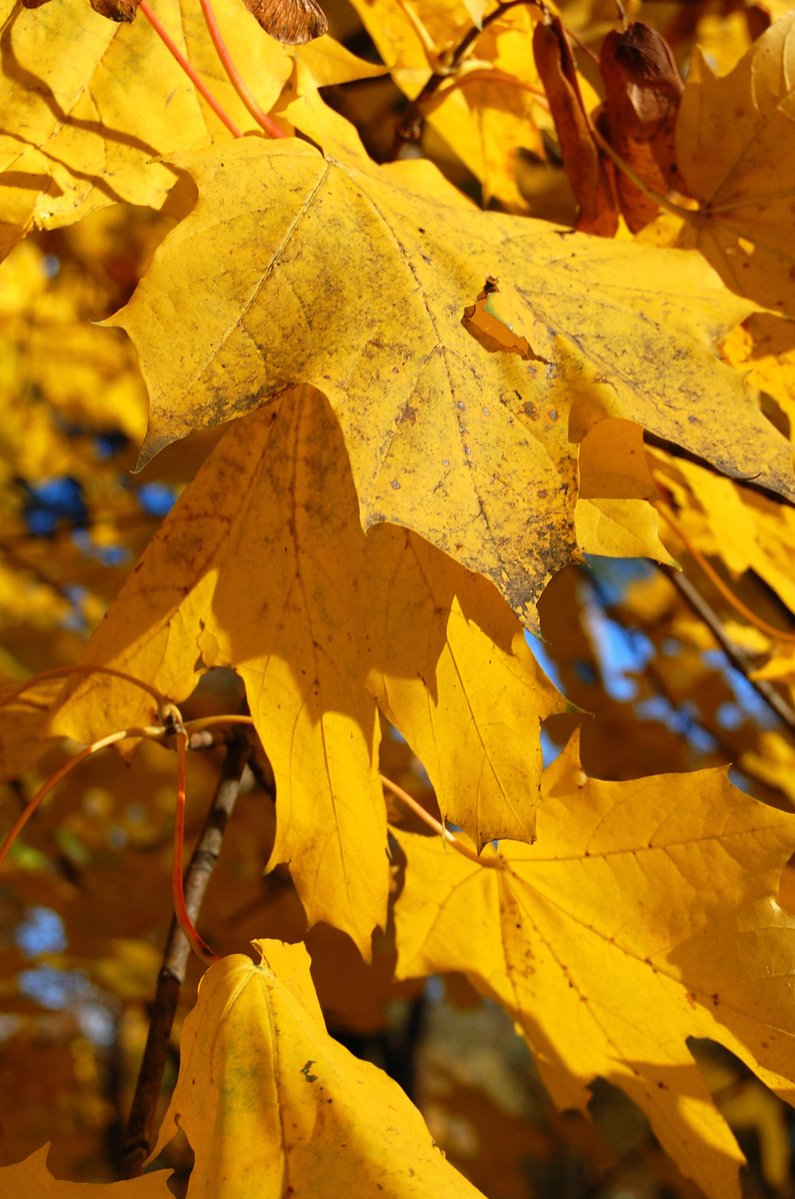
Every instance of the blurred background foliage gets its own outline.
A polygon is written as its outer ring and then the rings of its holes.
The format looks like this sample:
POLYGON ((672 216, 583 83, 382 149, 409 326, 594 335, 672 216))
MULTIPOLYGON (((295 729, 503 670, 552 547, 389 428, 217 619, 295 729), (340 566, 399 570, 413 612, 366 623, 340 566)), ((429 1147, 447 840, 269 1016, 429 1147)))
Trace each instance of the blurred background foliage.
MULTIPOLYGON (((146 398, 129 341, 95 325, 125 303, 172 220, 168 214, 116 205, 64 230, 27 237, 0 268, 0 680, 7 690, 37 671, 74 661, 129 569, 221 431, 193 436, 160 454, 141 474, 131 474, 146 423, 146 398)), ((171 909, 169 885, 175 782, 174 755, 145 743, 128 762, 114 752, 93 759, 67 778, 32 821, 0 881, 0 1162, 6 1165, 52 1139, 50 1167, 57 1176, 82 1180, 114 1178, 171 909)), ((542 736, 550 760, 579 725, 585 769, 597 777, 616 779, 725 764, 738 785, 768 803, 788 808, 795 802, 793 730, 773 712, 748 677, 771 653, 770 639, 741 620, 700 564, 703 554, 748 607, 782 629, 794 626, 793 517, 762 496, 732 490, 700 467, 649 447, 656 478, 678 503, 687 544, 669 530, 663 539, 693 587, 742 651, 744 666, 733 665, 672 571, 643 561, 595 559, 555 576, 541 602, 542 639, 533 644, 548 673, 579 711, 549 719, 542 736), (752 526, 757 555, 751 562, 738 531, 752 526)), ((320 925, 307 935, 318 993, 334 1036, 394 1074, 421 1107, 438 1144, 490 1199, 647 1199, 698 1194, 658 1149, 641 1114, 608 1083, 593 1088, 592 1121, 555 1112, 540 1085, 527 1051, 505 1016, 456 977, 396 985, 389 931, 378 940, 368 968, 344 935, 320 925)), ((511 114, 520 170, 504 187, 498 167, 486 173, 456 114, 494 103, 481 79, 440 101, 410 152, 429 156, 466 192, 487 203, 570 224, 575 210, 548 118, 525 95, 511 114)), ((251 937, 304 938, 305 918, 285 868, 263 877, 273 838, 273 801, 249 771, 200 917, 201 932, 219 952, 244 951, 251 937)), ((743 1183, 749 1196, 790 1197, 794 1116, 728 1054, 707 1044, 694 1046, 718 1101, 752 1163, 743 1183)), ((666 35, 682 68, 696 39, 719 71, 729 70, 768 20, 790 5, 729 0, 650 1, 625 6, 666 35)), ((14 706, 29 718, 30 736, 0 734, 4 822, 10 820, 70 748, 36 737, 42 711, 61 683, 43 683, 14 706)), ((396 125, 419 86, 408 73, 399 87, 390 74, 324 90, 325 99, 354 122, 377 161, 392 153, 396 125)), ((788 432, 794 393, 779 356, 761 362, 765 318, 759 316, 750 351, 740 335, 727 354, 738 364, 755 352, 770 416, 788 432)), ((581 70, 590 79, 587 52, 617 20, 614 0, 574 0, 562 6, 566 25, 582 42, 581 70)), ((224 748, 190 756, 188 840, 197 834, 212 796, 224 748)), ((433 809, 425 772, 397 733, 385 729, 382 769, 433 809)), ((186 716, 239 710, 240 685, 229 672, 213 672, 182 710, 186 716)), ((376 63, 379 56, 357 12, 343 0, 327 3, 332 33, 354 52, 376 63)), ((795 671, 780 654, 768 672, 779 695, 792 705, 795 671)), ((177 1027, 194 1000, 199 964, 189 974, 177 1027)), ((187 1150, 171 1149, 166 1163, 187 1171, 187 1150)), ((781 900, 792 908, 795 888, 785 876, 781 900)), ((411 825, 403 810, 393 810, 394 822, 411 825)), ((165 1086, 174 1084, 176 1047, 165 1086)))

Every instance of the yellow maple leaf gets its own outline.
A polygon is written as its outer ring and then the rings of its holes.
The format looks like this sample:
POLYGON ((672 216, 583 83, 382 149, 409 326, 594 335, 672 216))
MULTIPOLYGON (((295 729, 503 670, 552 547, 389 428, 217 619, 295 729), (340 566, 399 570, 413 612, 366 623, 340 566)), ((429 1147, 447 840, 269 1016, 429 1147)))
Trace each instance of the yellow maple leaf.
MULTIPOLYGON (((391 64, 393 78, 411 100, 418 100, 419 82, 432 88, 404 118, 407 134, 412 134, 411 118, 424 123, 454 152, 482 184, 484 205, 495 197, 510 210, 527 211, 528 203, 517 182, 521 151, 531 151, 539 159, 546 157, 539 124, 549 125, 549 115, 537 100, 542 91, 532 53, 533 16, 521 6, 508 10, 471 41, 472 26, 461 22, 461 4, 445 12, 446 5, 397 3, 390 0, 376 11, 366 0, 359 0, 358 10, 385 61, 391 64), (458 48, 467 43, 467 51, 459 61, 450 61, 458 48)), ((468 9, 473 24, 480 27, 483 14, 468 9)))
POLYGON ((768 313, 754 314, 728 338, 723 348, 730 362, 740 370, 751 371, 750 380, 773 398, 787 419, 790 437, 795 429, 795 323, 768 313))
POLYGON ((378 169, 349 140, 326 159, 305 142, 264 143, 250 139, 190 159, 201 195, 194 211, 165 239, 131 302, 110 322, 125 328, 136 343, 151 402, 151 422, 141 461, 190 429, 228 419, 275 397, 294 381, 309 382, 327 394, 344 431, 365 527, 386 520, 412 528, 467 567, 490 577, 521 617, 533 622, 533 602, 553 572, 575 556, 573 525, 575 442, 607 416, 631 420, 725 469, 789 494, 793 489, 790 445, 749 403, 738 374, 719 362, 710 346, 748 310, 718 283, 699 256, 567 234, 539 222, 480 212, 459 196, 428 163, 401 163, 378 169), (530 350, 490 352, 461 323, 491 277, 499 280, 494 313, 530 350))
POLYGON ((481 1194, 449 1165, 433 1142, 422 1117, 397 1084, 375 1066, 357 1059, 328 1035, 309 972, 310 958, 304 946, 272 941, 255 941, 263 962, 258 966, 242 953, 222 959, 203 976, 196 1006, 183 1025, 180 1075, 153 1157, 182 1129, 196 1152, 188 1190, 188 1199, 282 1199, 286 1192, 298 1199, 314 1199, 318 1194, 353 1195, 366 1199, 426 1199, 433 1194, 458 1199, 476 1199, 481 1194))
POLYGON ((526 1035, 548 1088, 560 1107, 587 1107, 589 1085, 598 1074, 619 1086, 643 1108, 659 1140, 684 1171, 715 1199, 740 1196, 736 1170, 743 1157, 714 1105, 686 1044, 689 1035, 719 1040, 790 1101, 795 1070, 795 1030, 790 996, 795 965, 791 947, 795 922, 771 898, 795 842, 795 817, 765 806, 731 787, 722 770, 609 783, 585 778, 571 745, 550 770, 538 819, 538 841, 532 846, 502 844, 487 869, 458 855, 436 839, 396 832, 407 858, 405 883, 395 912, 400 977, 462 970, 478 989, 504 1006, 526 1035))
MULTIPOLYGON (((143 18, 121 27, 89 10, 84 0, 67 0, 33 10, 5 0, 0 15, 6 57, 0 85, 5 130, 0 137, 0 258, 32 227, 51 228, 67 224, 100 207, 121 200, 159 208, 177 178, 175 170, 161 156, 175 149, 198 145, 215 135, 229 136, 211 110, 202 104, 192 84, 143 18)), ((228 28, 229 47, 264 107, 272 106, 292 68, 291 56, 259 30, 254 18, 226 0, 218 0, 218 18, 228 28)), ((165 0, 158 4, 158 16, 185 53, 188 49, 194 67, 212 77, 215 96, 244 130, 253 124, 229 82, 219 75, 215 55, 198 5, 165 0)))
MULTIPOLYGON (((363 535, 341 434, 322 395, 289 392, 280 403, 232 427, 158 533, 86 650, 88 661, 116 665, 180 698, 192 690, 199 668, 233 664, 245 680, 252 717, 273 764, 277 782, 277 834, 271 862, 288 861, 311 923, 322 919, 348 930, 365 953, 373 927, 385 920, 387 895, 386 820, 377 767, 376 700, 425 763, 446 817, 472 831, 481 844, 497 836, 532 837, 541 766, 538 726, 563 703, 532 658, 517 621, 494 589, 409 533, 386 526, 363 535)), ((136 688, 98 676, 81 685, 55 720, 57 729, 83 740, 152 717, 136 688)))
POLYGON ((795 254, 790 236, 795 172, 792 134, 795 108, 795 13, 790 13, 774 23, 748 50, 731 73, 721 78, 714 76, 700 52, 694 54, 684 91, 677 124, 677 152, 679 168, 701 206, 697 214, 689 216, 680 240, 683 245, 696 245, 733 289, 769 307, 795 314, 795 254))
POLYGON ((795 612, 795 584, 791 564, 795 551, 795 512, 790 505, 783 505, 749 488, 739 487, 696 464, 668 458, 661 474, 674 494, 681 509, 681 521, 690 540, 705 554, 720 556, 735 577, 751 569, 772 588, 783 604, 795 612))
POLYGON ((584 554, 621 558, 646 557, 671 565, 675 563, 658 536, 658 516, 651 505, 641 499, 579 499, 575 514, 578 543, 584 554))
POLYGON ((170 1199, 172 1192, 168 1186, 168 1181, 172 1176, 171 1171, 162 1170, 131 1180, 107 1184, 87 1183, 57 1180, 49 1172, 46 1163, 49 1146, 43 1146, 22 1162, 0 1168, 0 1194, 12 1196, 16 1199, 170 1199))
POLYGON ((435 54, 443 54, 463 36, 471 25, 472 18, 463 0, 420 0, 380 0, 377 5, 370 0, 352 0, 353 5, 387 65, 396 83, 410 99, 415 97, 433 72, 435 54))

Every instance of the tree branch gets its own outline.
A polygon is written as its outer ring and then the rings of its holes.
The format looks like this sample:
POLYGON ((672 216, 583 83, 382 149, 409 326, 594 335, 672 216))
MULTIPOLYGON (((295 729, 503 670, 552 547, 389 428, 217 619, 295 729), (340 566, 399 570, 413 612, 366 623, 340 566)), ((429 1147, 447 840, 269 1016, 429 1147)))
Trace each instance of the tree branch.
MULTIPOLYGON (((190 946, 177 921, 173 918, 164 952, 153 1003, 147 1039, 130 1114, 122 1144, 121 1174, 123 1178, 138 1177, 150 1152, 152 1126, 168 1055, 171 1033, 190 954, 190 946)), ((202 832, 185 874, 184 889, 185 904, 192 921, 196 922, 209 881, 219 857, 225 829, 238 797, 241 777, 251 752, 251 745, 243 733, 232 740, 222 767, 221 777, 202 832)))
POLYGON ((687 604, 708 627, 731 663, 747 680, 757 693, 778 717, 791 733, 795 733, 795 711, 786 700, 767 679, 752 678, 753 665, 741 649, 731 642, 718 616, 691 581, 681 573, 668 566, 660 566, 687 604))
POLYGON ((470 27, 458 45, 452 52, 443 70, 436 70, 428 79, 420 92, 409 105, 395 133, 395 139, 392 152, 392 159, 396 158, 403 144, 419 140, 424 122, 423 107, 430 100, 446 79, 458 69, 462 60, 477 38, 493 23, 512 9, 521 5, 528 5, 538 9, 545 16, 548 10, 542 0, 503 0, 494 11, 483 18, 481 27, 474 26, 470 27))

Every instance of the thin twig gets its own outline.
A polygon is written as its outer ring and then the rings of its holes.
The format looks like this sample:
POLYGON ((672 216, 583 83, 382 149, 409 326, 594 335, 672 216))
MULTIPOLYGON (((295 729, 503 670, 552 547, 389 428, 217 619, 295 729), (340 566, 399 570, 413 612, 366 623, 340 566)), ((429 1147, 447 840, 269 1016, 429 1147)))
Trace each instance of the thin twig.
POLYGON ((450 56, 444 70, 433 72, 419 93, 410 104, 396 131, 392 157, 396 157, 402 145, 407 142, 418 141, 425 116, 422 109, 445 81, 458 69, 462 60, 476 40, 489 26, 512 9, 521 5, 537 8, 545 15, 549 12, 542 0, 503 0, 493 12, 485 16, 480 27, 472 25, 450 56))
POLYGON ((744 676, 760 697, 771 709, 791 732, 795 734, 795 710, 767 679, 752 678, 753 666, 749 659, 729 638, 718 616, 698 590, 686 576, 669 566, 661 565, 660 567, 690 607, 709 629, 733 666, 744 676))
POLYGON ((187 786, 186 781, 188 735, 183 728, 176 733, 178 768, 176 807, 174 827, 172 873, 172 902, 175 916, 193 951, 205 964, 210 965, 219 957, 198 932, 185 903, 183 857, 187 786))
MULTIPOLYGON (((152 1126, 168 1055, 172 1027, 191 952, 190 945, 175 917, 172 921, 159 974, 146 1043, 130 1114, 122 1145, 122 1178, 138 1177, 150 1152, 152 1126)), ((224 832, 238 797, 241 778, 251 751, 250 742, 242 734, 230 744, 222 769, 221 777, 203 830, 186 872, 184 883, 185 906, 192 921, 196 922, 206 890, 220 853, 224 832)))

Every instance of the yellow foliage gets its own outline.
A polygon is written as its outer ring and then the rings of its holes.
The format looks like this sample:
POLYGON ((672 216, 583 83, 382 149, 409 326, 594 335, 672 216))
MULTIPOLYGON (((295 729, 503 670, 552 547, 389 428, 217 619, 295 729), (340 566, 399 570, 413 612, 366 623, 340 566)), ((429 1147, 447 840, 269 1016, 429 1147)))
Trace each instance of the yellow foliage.
MULTIPOLYGON (((383 527, 364 535, 356 517, 354 491, 341 438, 322 396, 292 391, 281 403, 232 427, 157 535, 87 650, 88 658, 149 679, 171 696, 182 697, 194 687, 198 653, 202 667, 234 665, 245 681, 252 716, 274 767, 279 793, 277 837, 270 863, 289 862, 310 921, 324 920, 348 931, 366 953, 373 925, 385 922, 387 890, 386 820, 377 767, 376 701, 425 762, 446 818, 472 831, 481 844, 498 836, 532 837, 541 765, 538 731, 541 720, 563 705, 521 638, 520 626, 492 587, 404 530, 383 527)), ((87 742, 117 727, 151 721, 150 698, 121 682, 96 676, 81 684, 56 719, 57 729, 87 742)))
MULTIPOLYGON (((7 1078, 26 1077, 7 1127, 21 1157, 48 1126, 75 1135, 54 1170, 92 1175, 111 1100, 102 1088, 102 1035, 91 1045, 79 1003, 104 1009, 122 1092, 131 1088, 124 1056, 137 1057, 167 909, 175 790, 175 736, 189 735, 187 838, 226 827, 228 790, 240 791, 200 934, 226 948, 256 934, 262 965, 236 954, 210 967, 180 1038, 181 1069, 157 1146, 178 1165, 172 1134, 185 1131, 195 1154, 188 1198, 478 1195, 443 1159, 419 1113, 382 1073, 354 1059, 327 1034, 320 1006, 353 1036, 391 1034, 430 974, 459 972, 449 991, 492 998, 522 1032, 555 1103, 585 1111, 600 1076, 635 1100, 673 1164, 646 1169, 667 1184, 679 1169, 713 1199, 736 1199, 742 1154, 710 1093, 725 1077, 688 1039, 717 1041, 758 1076, 720 1110, 758 1135, 767 1186, 786 1187, 786 1126, 773 1093, 793 1103, 792 930, 782 871, 795 846, 792 713, 794 580, 792 140, 795 15, 784 1, 719 7, 570 0, 552 8, 490 0, 358 0, 328 7, 333 36, 286 48, 264 33, 271 0, 219 0, 212 37, 197 0, 158 0, 156 14, 218 101, 212 110, 154 32, 151 9, 69 0, 4 2, 0 86, 0 512, 0 763, 5 824, 30 816, 0 892, 10 934, 0 945, 7 1078), (629 212, 614 238, 587 236, 526 214, 571 211, 582 160, 602 181, 591 227, 613 229, 637 118, 671 210, 635 237, 629 212), (68 738, 87 744, 143 724, 149 736, 132 762, 89 755, 45 804, 25 806, 68 738), (576 118, 536 72, 533 35, 555 15, 555 53, 572 44, 567 84, 584 99, 576 118), (232 714, 246 725, 241 784, 212 793, 232 714), (624 23, 621 104, 599 46, 624 23), (52 1005, 27 984, 48 972, 85 990, 52 1005), (766 806, 700 765, 731 761, 766 806), (85 671, 14 686, 40 668, 80 660, 85 671), (674 155, 670 141, 680 97, 673 56, 686 73, 674 155), (359 56, 365 25, 384 65, 359 56), (61 921, 49 946, 35 920, 61 921), (659 114, 661 60, 671 93, 659 114), (570 734, 583 722, 583 768, 570 734)), ((3 1195, 103 1196, 107 1188, 52 1179, 42 1150, 0 1174, 3 1195)), ((536 1111, 529 1130, 520 1103, 511 1114, 537 1169, 554 1169, 555 1153, 536 1111)), ((166 1197, 178 1184, 160 1172, 112 1187, 114 1197, 166 1197)), ((457 1096, 434 1095, 431 1120, 455 1139, 457 1096)), ((586 1132, 576 1135, 599 1180, 610 1168, 586 1132)), ((469 1125, 458 1124, 462 1162, 478 1153, 469 1125)), ((216 853, 202 844, 187 889, 216 853)), ((183 1022, 158 1030, 165 1058, 183 1022)), ((173 944, 158 973, 176 984, 173 944)), ((662 199, 645 187, 644 220, 662 199)))
POLYGON ((346 439, 364 525, 387 520, 410 527, 466 566, 490 577, 520 615, 532 624, 534 600, 552 572, 573 558, 574 452, 571 445, 607 416, 630 420, 736 474, 753 475, 787 495, 793 487, 789 445, 750 404, 738 375, 717 361, 711 348, 747 309, 720 286, 698 256, 570 235, 565 238, 539 221, 479 213, 424 163, 401 163, 379 170, 340 140, 336 158, 323 158, 307 143, 244 141, 186 160, 202 193, 198 205, 164 242, 130 304, 113 321, 132 335, 150 394, 151 415, 142 461, 188 430, 229 419, 271 399, 295 382, 311 383, 328 396, 346 439), (531 348, 531 358, 486 350, 460 323, 490 277, 499 280, 494 312, 531 348), (221 217, 226 247, 223 272, 212 271, 221 217), (351 268, 341 276, 335 265, 335 252, 344 244, 351 268), (641 274, 655 278, 653 286, 626 283, 641 274), (517 506, 517 485, 527 501, 517 506))
MULTIPOLYGON (((3 172, 0 257, 32 228, 57 228, 118 200, 160 207, 177 178, 176 172, 160 156, 175 149, 198 145, 219 134, 221 122, 201 104, 193 86, 143 19, 121 28, 86 9, 84 0, 66 0, 58 5, 30 10, 6 2, 0 19, 16 68, 3 73, 0 97, 4 113, 17 115, 13 127, 24 130, 24 138, 7 128, 0 139, 0 168, 3 172), (102 127, 114 131, 111 137, 96 136, 102 127), (151 80, 157 80, 159 95, 152 94, 151 80)), ((235 14, 229 41, 241 69, 245 71, 261 103, 272 106, 291 70, 291 57, 271 39, 253 35, 255 20, 228 0, 218 0, 219 16, 235 14)), ((158 16, 190 55, 195 68, 217 74, 214 52, 200 12, 194 5, 168 0, 158 6, 158 16)), ((248 129, 253 123, 228 81, 219 76, 214 89, 228 111, 248 129)))
POLYGON ((416 1110, 395 1082, 369 1063, 357 1060, 327 1034, 309 972, 309 957, 304 946, 261 940, 254 945, 263 958, 259 966, 243 955, 233 955, 215 964, 202 980, 198 1003, 184 1025, 180 1076, 154 1152, 159 1151, 182 1128, 194 1148, 196 1158, 187 1199, 281 1199, 288 1185, 296 1199, 309 1199, 321 1193, 354 1194, 363 1198, 422 1199, 431 1194, 473 1199, 480 1194, 448 1165, 416 1110))
POLYGON ((698 247, 732 289, 768 307, 795 315, 795 255, 787 233, 795 194, 792 125, 795 114, 795 100, 790 81, 795 71, 795 13, 790 12, 772 25, 751 47, 728 76, 715 77, 700 51, 695 52, 684 91, 677 129, 678 164, 701 208, 686 221, 680 244, 698 247))
POLYGON ((105 1185, 99 1184, 59 1181, 52 1176, 46 1165, 48 1146, 44 1146, 18 1165, 0 1167, 0 1188, 7 1194, 23 1199, 169 1199, 172 1193, 167 1184, 171 1175, 170 1171, 158 1171, 140 1178, 105 1185))
POLYGON ((635 499, 590 500, 579 499, 575 515, 578 543, 583 553, 613 557, 647 557, 669 564, 675 563, 658 537, 658 519, 655 510, 643 500, 635 499))
POLYGON ((405 884, 395 910, 401 978, 457 970, 509 1012, 529 1042, 546 1085, 560 1107, 587 1107, 589 1083, 599 1074, 622 1088, 643 1108, 659 1140, 683 1171, 716 1199, 740 1195, 736 1169, 743 1157, 717 1112, 686 1044, 689 1035, 718 1039, 747 1062, 767 1084, 787 1094, 791 1087, 793 1024, 789 996, 795 964, 789 946, 794 921, 771 899, 792 846, 794 817, 767 808, 731 787, 722 771, 652 777, 617 784, 584 778, 572 745, 549 770, 534 846, 503 843, 480 865, 456 854, 436 839, 397 833, 407 860, 405 884))

